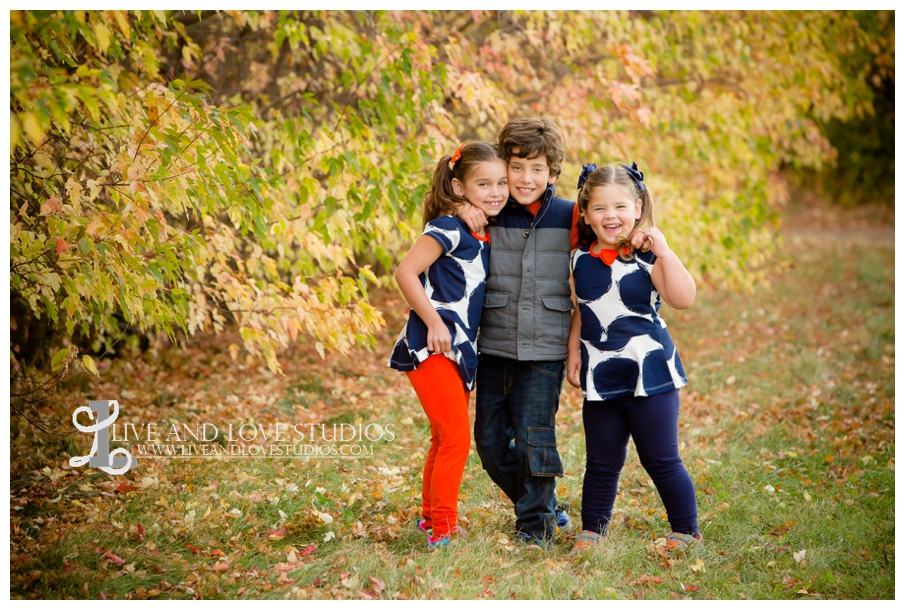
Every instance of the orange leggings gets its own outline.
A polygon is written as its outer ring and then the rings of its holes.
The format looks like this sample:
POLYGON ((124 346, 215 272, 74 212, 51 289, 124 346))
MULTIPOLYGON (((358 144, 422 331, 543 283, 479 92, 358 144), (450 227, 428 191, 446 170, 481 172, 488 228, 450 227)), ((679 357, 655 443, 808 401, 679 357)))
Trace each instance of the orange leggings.
POLYGON ((441 353, 430 357, 419 365, 418 370, 406 372, 430 423, 431 436, 429 449, 423 472, 422 505, 422 515, 428 527, 433 527, 433 536, 447 536, 457 524, 457 510, 459 490, 471 442, 468 408, 470 394, 466 389, 459 372, 457 364, 441 353))

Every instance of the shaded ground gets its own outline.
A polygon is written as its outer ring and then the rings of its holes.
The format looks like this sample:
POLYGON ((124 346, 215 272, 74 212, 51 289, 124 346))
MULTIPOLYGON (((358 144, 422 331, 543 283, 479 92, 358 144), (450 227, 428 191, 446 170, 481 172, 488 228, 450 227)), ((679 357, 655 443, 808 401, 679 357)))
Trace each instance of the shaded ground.
MULTIPOLYGON (((229 442, 243 423, 246 436, 272 434, 269 423, 287 422, 322 437, 314 445, 335 445, 330 430, 358 430, 358 445, 371 447, 373 455, 342 457, 144 458, 124 477, 111 477, 93 468, 69 468, 68 457, 88 453, 91 438, 81 433, 39 434, 18 420, 11 421, 11 598, 441 598, 893 598, 894 594, 894 239, 891 217, 866 212, 812 209, 792 211, 783 230, 782 268, 754 295, 702 290, 692 310, 664 313, 692 383, 682 396, 682 455, 695 481, 706 546, 685 558, 664 558, 650 542, 669 530, 659 500, 632 452, 624 472, 607 545, 585 557, 568 558, 572 538, 566 535, 546 557, 527 553, 512 542, 512 509, 482 471, 472 450, 461 493, 462 517, 471 534, 444 553, 424 553, 422 535, 414 529, 428 428, 405 377, 385 368, 384 359, 403 319, 405 306, 396 294, 382 297, 389 325, 375 353, 320 359, 312 347, 298 346, 281 357, 287 376, 277 378, 256 362, 234 362, 227 351, 233 336, 201 338, 182 351, 158 346, 147 353, 100 363, 101 379, 76 376, 43 415, 58 418, 71 431, 71 410, 91 399, 119 399, 124 423, 156 423, 161 436, 172 426, 217 424, 218 438, 197 446, 246 445, 229 442)), ((566 472, 556 491, 577 519, 584 457, 580 392, 566 387, 556 428, 566 472)), ((187 440, 160 438, 159 446, 187 440)))

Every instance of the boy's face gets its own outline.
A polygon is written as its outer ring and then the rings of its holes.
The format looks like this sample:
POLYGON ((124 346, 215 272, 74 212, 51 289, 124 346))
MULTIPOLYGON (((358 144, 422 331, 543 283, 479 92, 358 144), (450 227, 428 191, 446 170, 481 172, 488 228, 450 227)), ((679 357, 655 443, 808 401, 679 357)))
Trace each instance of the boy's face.
POLYGON ((522 205, 530 205, 540 200, 548 185, 553 184, 557 176, 552 175, 545 156, 530 158, 518 157, 514 151, 508 163, 508 176, 510 196, 522 205))

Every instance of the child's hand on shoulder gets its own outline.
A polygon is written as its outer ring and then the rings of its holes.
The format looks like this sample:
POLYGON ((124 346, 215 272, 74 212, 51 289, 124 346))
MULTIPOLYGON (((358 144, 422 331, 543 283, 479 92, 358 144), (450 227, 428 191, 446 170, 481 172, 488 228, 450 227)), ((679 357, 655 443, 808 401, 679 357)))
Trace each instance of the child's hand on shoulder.
POLYGON ((456 209, 456 215, 468 225, 470 230, 475 233, 480 233, 488 223, 487 217, 481 209, 467 202, 462 202, 456 209))
POLYGON ((630 241, 633 248, 639 249, 643 252, 652 251, 659 258, 664 256, 671 252, 667 240, 661 231, 655 227, 651 227, 644 231, 638 230, 632 233, 630 241))

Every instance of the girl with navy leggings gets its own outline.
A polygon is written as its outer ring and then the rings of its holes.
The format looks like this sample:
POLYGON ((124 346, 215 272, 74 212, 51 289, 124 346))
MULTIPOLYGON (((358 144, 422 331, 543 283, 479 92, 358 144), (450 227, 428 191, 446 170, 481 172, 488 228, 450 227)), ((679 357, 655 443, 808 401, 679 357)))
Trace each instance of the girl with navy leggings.
POLYGON ((661 300, 678 310, 691 306, 695 296, 695 283, 678 257, 671 251, 663 233, 653 226, 652 197, 637 166, 611 165, 600 168, 586 164, 578 183, 579 231, 586 244, 572 253, 573 294, 580 314, 574 317, 569 344, 567 379, 584 392, 583 417, 587 449, 587 459, 582 498, 582 528, 572 552, 582 552, 606 537, 629 439, 633 438, 641 463, 653 481, 664 504, 672 530, 666 539, 667 549, 676 550, 700 540, 694 485, 678 454, 679 389, 688 383, 681 361, 659 312, 661 300))

